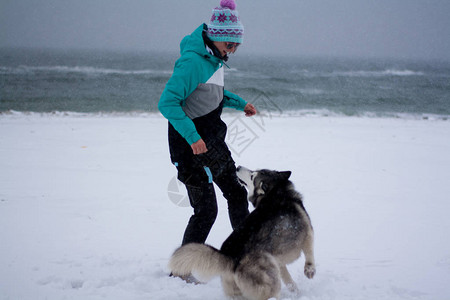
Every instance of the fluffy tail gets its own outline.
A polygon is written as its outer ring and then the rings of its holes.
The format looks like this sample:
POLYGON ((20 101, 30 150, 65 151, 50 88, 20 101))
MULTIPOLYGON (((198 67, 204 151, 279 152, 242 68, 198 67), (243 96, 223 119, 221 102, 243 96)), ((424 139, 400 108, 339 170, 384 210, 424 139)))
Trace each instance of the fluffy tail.
POLYGON ((233 272, 233 261, 228 257, 222 254, 216 249, 208 245, 195 243, 191 243, 180 247, 173 254, 169 262, 169 267, 174 275, 183 276, 193 273, 202 280, 206 281, 216 276, 233 272))

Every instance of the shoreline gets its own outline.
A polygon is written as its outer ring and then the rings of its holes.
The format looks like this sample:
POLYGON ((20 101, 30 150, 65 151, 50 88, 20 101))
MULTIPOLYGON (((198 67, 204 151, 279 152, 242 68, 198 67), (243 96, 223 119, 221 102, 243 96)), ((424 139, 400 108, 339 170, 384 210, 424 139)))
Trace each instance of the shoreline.
MULTIPOLYGON (((385 113, 365 112, 355 115, 349 115, 341 113, 337 113, 326 109, 318 109, 316 110, 298 110, 278 112, 276 111, 265 111, 261 113, 263 117, 272 118, 293 118, 297 117, 316 118, 345 118, 390 119, 394 119, 434 121, 450 121, 450 115, 443 115, 427 113, 401 113, 389 112, 385 113)), ((159 112, 131 111, 127 112, 108 111, 90 112, 56 111, 46 112, 22 111, 9 110, 7 111, 0 111, 0 118, 5 117, 19 117, 23 116, 32 117, 50 118, 55 117, 69 117, 80 118, 87 117, 91 118, 100 117, 104 118, 111 117, 129 117, 144 118, 148 117, 155 118, 159 117, 164 118, 159 112)), ((226 109, 223 113, 224 118, 236 116, 241 114, 241 112, 226 109)))

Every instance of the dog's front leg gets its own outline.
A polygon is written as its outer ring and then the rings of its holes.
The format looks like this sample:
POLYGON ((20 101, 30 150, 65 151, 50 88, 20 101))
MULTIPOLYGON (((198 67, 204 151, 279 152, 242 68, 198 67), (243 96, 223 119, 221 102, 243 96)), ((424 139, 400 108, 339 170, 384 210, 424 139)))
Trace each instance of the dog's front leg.
POLYGON ((280 270, 282 279, 285 284, 289 290, 289 291, 298 293, 299 291, 296 284, 293 280, 285 264, 284 266, 280 266, 280 270))
POLYGON ((305 262, 304 273, 307 278, 312 279, 314 276, 316 271, 315 267, 315 263, 313 245, 313 232, 311 231, 306 239, 304 243, 303 252, 305 256, 305 262))

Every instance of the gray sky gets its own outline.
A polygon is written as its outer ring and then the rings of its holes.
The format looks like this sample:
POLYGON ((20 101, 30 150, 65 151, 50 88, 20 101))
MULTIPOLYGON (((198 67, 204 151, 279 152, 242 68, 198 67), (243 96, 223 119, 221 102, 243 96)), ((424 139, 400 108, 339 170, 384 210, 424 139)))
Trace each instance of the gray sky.
MULTIPOLYGON (((439 59, 450 60, 450 0, 444 0, 241 0, 236 0, 238 10, 245 28, 245 41, 239 51, 243 53, 344 56, 364 56, 439 59)), ((192 31, 203 22, 209 22, 212 8, 219 5, 219 0, 8 0, 0 0, 0 47, 21 46, 34 47, 128 49, 173 51, 178 49, 181 38, 192 31)))

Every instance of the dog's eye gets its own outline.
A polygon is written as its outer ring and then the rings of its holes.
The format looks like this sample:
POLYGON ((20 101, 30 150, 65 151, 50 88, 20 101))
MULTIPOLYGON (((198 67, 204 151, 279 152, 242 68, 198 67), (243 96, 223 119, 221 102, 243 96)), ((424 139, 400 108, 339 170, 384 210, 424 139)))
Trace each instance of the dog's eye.
POLYGON ((251 175, 250 179, 253 180, 254 176, 254 174, 251 174, 251 175))

